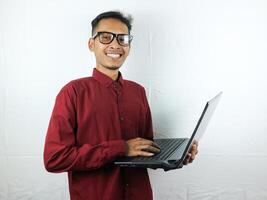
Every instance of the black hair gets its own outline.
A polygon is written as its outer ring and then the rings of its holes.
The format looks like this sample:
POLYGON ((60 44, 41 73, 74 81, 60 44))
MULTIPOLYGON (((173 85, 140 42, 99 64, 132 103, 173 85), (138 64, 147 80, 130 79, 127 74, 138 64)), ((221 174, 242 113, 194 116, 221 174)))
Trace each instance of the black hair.
POLYGON ((128 32, 130 33, 132 27, 132 23, 133 19, 131 16, 131 15, 126 16, 122 13, 118 11, 109 11, 100 14, 91 22, 92 30, 92 34, 93 36, 94 32, 100 21, 100 20, 110 18, 116 19, 120 21, 125 24, 128 28, 128 32))

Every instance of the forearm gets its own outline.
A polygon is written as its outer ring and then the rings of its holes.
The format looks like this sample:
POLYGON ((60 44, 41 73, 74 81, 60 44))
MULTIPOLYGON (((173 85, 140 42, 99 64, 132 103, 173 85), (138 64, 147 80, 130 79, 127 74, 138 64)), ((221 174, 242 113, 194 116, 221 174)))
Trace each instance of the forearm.
POLYGON ((85 144, 79 147, 71 146, 67 147, 67 146, 60 145, 53 143, 46 143, 44 154, 44 160, 45 168, 50 172, 59 172, 87 170, 91 170, 98 169, 104 166, 105 164, 113 162, 116 157, 125 155, 126 151, 126 145, 125 141, 121 140, 115 140, 111 141, 104 142, 98 145, 92 146, 88 144, 85 144))

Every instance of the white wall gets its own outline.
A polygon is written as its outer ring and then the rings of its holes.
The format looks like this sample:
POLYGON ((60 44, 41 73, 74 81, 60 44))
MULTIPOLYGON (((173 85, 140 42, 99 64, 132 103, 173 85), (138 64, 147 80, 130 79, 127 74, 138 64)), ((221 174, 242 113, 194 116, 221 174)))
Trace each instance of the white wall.
POLYGON ((63 200, 69 199, 66 174, 51 174, 45 171, 42 159, 43 145, 47 127, 55 97, 61 87, 70 80, 90 75, 94 64, 94 58, 87 48, 87 43, 90 33, 90 21, 102 11, 117 9, 130 13, 135 17, 133 30, 134 38, 131 54, 122 70, 124 77, 139 82, 146 87, 153 115, 155 131, 169 137, 182 137, 190 135, 206 101, 222 89, 224 94, 204 137, 200 144, 200 152, 194 163, 179 170, 164 172, 160 170, 149 170, 156 200, 267 200, 267 151, 266 147, 267 135, 267 89, 266 70, 267 62, 267 2, 263 0, 231 0, 217 1, 211 0, 195 1, 191 0, 139 1, 127 1, 118 0, 110 2, 53 0, 48 1, 32 0, 0 0, 0 196, 0 200, 37 199, 63 200))

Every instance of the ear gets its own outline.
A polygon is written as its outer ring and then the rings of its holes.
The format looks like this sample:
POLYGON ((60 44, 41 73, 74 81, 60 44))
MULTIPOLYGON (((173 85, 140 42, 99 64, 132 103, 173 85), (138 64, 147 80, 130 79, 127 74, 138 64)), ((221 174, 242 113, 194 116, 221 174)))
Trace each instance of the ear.
POLYGON ((94 49, 94 39, 90 38, 88 42, 88 47, 90 50, 91 51, 95 50, 94 49))

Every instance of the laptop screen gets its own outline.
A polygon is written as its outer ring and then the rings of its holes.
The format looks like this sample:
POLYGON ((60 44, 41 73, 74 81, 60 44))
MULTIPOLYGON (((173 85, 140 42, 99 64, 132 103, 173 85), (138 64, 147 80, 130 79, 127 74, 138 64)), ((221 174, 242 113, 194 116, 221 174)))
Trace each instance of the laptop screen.
POLYGON ((194 139, 195 139, 198 141, 200 140, 204 133, 211 118, 220 99, 222 95, 222 92, 221 92, 216 95, 216 96, 206 103, 206 105, 200 117, 198 122, 190 139, 188 142, 186 149, 182 157, 182 160, 185 159, 185 158, 190 147, 194 139))

